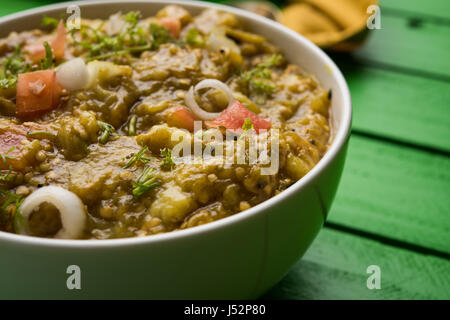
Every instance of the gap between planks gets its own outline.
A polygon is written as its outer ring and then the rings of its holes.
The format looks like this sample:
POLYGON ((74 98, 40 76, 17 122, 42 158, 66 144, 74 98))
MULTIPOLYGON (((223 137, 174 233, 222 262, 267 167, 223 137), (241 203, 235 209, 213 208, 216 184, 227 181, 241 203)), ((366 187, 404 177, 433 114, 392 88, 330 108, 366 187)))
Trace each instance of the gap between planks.
POLYGON ((384 135, 376 134, 361 130, 352 128, 351 132, 356 135, 367 138, 377 140, 400 146, 422 151, 434 154, 437 154, 445 156, 450 157, 450 151, 435 147, 404 141, 396 138, 392 138, 384 135))
POLYGON ((369 232, 363 230, 350 227, 327 221, 324 226, 331 229, 347 233, 357 236, 369 239, 380 242, 391 247, 395 247, 415 252, 420 254, 429 255, 445 259, 450 260, 450 254, 442 251, 403 241, 373 233, 369 232))
POLYGON ((296 263, 284 279, 265 294, 262 299, 408 299, 450 299, 450 279, 448 275, 450 271, 450 261, 437 257, 389 246, 380 242, 325 227, 321 231, 302 259, 296 263), (380 267, 381 273, 381 290, 368 290, 366 283, 370 275, 366 272, 369 265, 376 265, 380 267))

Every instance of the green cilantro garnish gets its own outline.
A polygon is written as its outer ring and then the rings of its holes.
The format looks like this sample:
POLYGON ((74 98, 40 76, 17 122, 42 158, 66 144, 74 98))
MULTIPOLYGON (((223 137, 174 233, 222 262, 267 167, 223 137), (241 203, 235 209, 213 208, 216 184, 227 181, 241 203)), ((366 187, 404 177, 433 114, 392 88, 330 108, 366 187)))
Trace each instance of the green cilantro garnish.
POLYGON ((6 172, 2 171, 0 173, 0 181, 8 182, 9 181, 15 176, 11 175, 13 169, 11 165, 8 166, 7 160, 10 159, 16 159, 15 157, 10 155, 15 149, 17 147, 13 146, 8 150, 6 154, 0 154, 0 156, 2 163, 3 167, 8 170, 6 172))
POLYGON ((43 16, 41 24, 44 27, 48 27, 52 29, 56 29, 58 25, 60 20, 59 19, 47 16, 43 16))
POLYGON ((6 154, 0 154, 0 157, 4 168, 8 170, 7 171, 6 174, 4 171, 0 172, 0 181, 8 182, 9 181, 15 176, 11 175, 13 169, 11 165, 8 166, 7 160, 10 159, 16 159, 16 157, 9 155, 16 149, 15 145, 8 150, 6 154))
POLYGON ((242 126, 243 131, 246 132, 251 131, 249 130, 254 130, 254 126, 252 122, 251 118, 246 118, 244 121, 243 125, 242 126))
POLYGON ((255 130, 251 118, 246 118, 242 126, 243 133, 239 136, 239 139, 243 139, 250 133, 255 130))
POLYGON ((1 61, 2 69, 0 66, 0 88, 6 89, 12 87, 16 85, 18 80, 18 75, 22 73, 26 73, 32 71, 49 69, 53 67, 53 52, 51 46, 46 42, 42 45, 44 45, 46 53, 45 58, 41 60, 40 66, 34 65, 25 59, 24 55, 26 52, 22 50, 20 46, 16 47, 11 55, 1 61))
POLYGON ((128 168, 129 168, 135 164, 140 162, 145 164, 151 161, 151 158, 148 158, 144 157, 145 153, 146 153, 149 151, 147 146, 143 146, 138 153, 132 155, 128 162, 127 163, 123 168, 127 169, 128 168))
POLYGON ((275 88, 274 83, 270 80, 271 74, 270 68, 277 66, 280 62, 282 58, 280 55, 272 55, 267 58, 262 62, 257 65, 256 67, 249 71, 245 72, 241 74, 241 79, 248 85, 249 89, 261 94, 272 94, 275 88))
POLYGON ((161 156, 163 157, 163 161, 161 164, 161 168, 169 170, 171 170, 175 167, 175 163, 172 158, 172 153, 170 149, 165 148, 161 150, 161 156))
POLYGON ((41 69, 43 70, 52 68, 53 64, 53 52, 51 46, 47 43, 49 42, 44 42, 45 51, 46 53, 45 58, 41 60, 41 69))
POLYGON ((101 121, 97 121, 98 124, 102 133, 99 138, 99 142, 102 144, 104 144, 112 137, 116 136, 115 129, 113 126, 105 122, 101 121))
POLYGON ((194 45, 202 46, 205 44, 205 40, 203 38, 200 34, 198 30, 194 28, 190 28, 186 34, 186 41, 189 45, 196 46, 194 45))
POLYGON ((173 40, 174 39, 170 36, 170 32, 166 27, 158 25, 154 23, 151 23, 149 27, 150 40, 152 49, 156 49, 161 45, 165 43, 172 42, 173 40))
POLYGON ((5 58, 1 62, 2 68, 0 68, 0 88, 9 88, 15 86, 18 78, 18 74, 27 72, 31 70, 31 66, 22 55, 21 48, 19 45, 14 50, 12 54, 5 58))
POLYGON ((129 12, 123 16, 123 19, 131 25, 131 27, 135 27, 138 23, 140 18, 140 12, 136 11, 131 11, 129 12))
POLYGON ((137 180, 133 184, 133 189, 132 193, 135 198, 139 198, 141 196, 145 193, 158 186, 162 183, 156 179, 153 175, 155 170, 149 167, 145 167, 145 168, 142 173, 137 180))
POLYGON ((174 41, 168 29, 164 27, 153 23, 149 25, 149 29, 145 30, 143 27, 138 25, 141 13, 133 11, 121 16, 126 23, 119 34, 110 36, 101 30, 103 25, 96 28, 86 25, 82 25, 78 31, 74 29, 70 31, 72 37, 75 45, 79 45, 87 50, 88 55, 86 59, 87 62, 97 60, 106 59, 115 56, 119 56, 127 54, 138 53, 148 50, 157 49, 161 44, 174 41), (76 34, 79 34, 79 39, 76 38, 76 34))
POLYGON ((15 159, 15 157, 10 155, 16 148, 15 145, 8 150, 6 154, 0 154, 0 157, 3 163, 3 165, 6 169, 7 166, 8 168, 7 159, 15 159))
POLYGON ((6 210, 10 205, 14 204, 15 208, 14 215, 14 225, 16 229, 16 233, 18 224, 24 224, 23 217, 20 212, 20 207, 24 199, 21 195, 18 195, 4 190, 0 190, 0 194, 1 194, 5 197, 5 201, 3 203, 0 207, 0 212, 4 217, 4 221, 8 221, 7 210, 6 210))

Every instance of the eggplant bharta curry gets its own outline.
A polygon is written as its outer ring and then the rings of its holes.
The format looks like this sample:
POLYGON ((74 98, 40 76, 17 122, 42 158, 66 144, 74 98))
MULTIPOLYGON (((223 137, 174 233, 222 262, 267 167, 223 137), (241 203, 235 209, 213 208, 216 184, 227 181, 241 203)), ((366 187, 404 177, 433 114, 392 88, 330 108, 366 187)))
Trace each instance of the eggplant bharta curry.
MULTIPOLYGON (((145 236, 193 227, 227 217, 250 208, 280 193, 305 175, 321 158, 327 150, 330 138, 329 111, 331 93, 323 89, 313 76, 305 73, 297 66, 288 63, 280 50, 261 36, 244 30, 235 15, 208 8, 195 17, 180 6, 167 6, 152 17, 142 17, 139 12, 117 13, 104 20, 82 20, 78 28, 64 24, 63 20, 43 16, 43 30, 13 32, 0 41, 0 231, 50 238, 83 239, 105 239, 145 236), (231 159, 238 158, 239 148, 229 149, 231 145, 250 145, 252 139, 264 135, 272 145, 273 130, 277 130, 277 169, 269 174, 263 172, 268 163, 223 161, 217 156, 219 147, 232 151, 231 159), (192 150, 198 139, 202 152, 208 150, 210 156, 198 161, 185 150, 192 150), (183 152, 174 152, 179 142, 183 140, 183 152), (209 140, 201 139, 209 135, 216 137, 209 140)), ((244 159, 250 154, 244 150, 244 159)))

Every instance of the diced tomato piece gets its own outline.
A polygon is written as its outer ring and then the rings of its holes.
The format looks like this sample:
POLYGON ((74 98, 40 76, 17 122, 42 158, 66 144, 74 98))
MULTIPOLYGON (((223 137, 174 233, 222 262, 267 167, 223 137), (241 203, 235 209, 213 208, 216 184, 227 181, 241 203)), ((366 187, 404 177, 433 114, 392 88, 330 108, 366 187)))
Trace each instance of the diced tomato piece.
POLYGON ((27 73, 19 74, 18 78, 16 98, 16 115, 20 118, 27 118, 33 116, 39 115, 56 108, 58 106, 60 98, 61 90, 60 86, 57 84, 54 70, 43 70, 27 73))
POLYGON ((165 17, 160 19, 159 18, 159 23, 163 26, 167 28, 170 32, 171 36, 176 37, 178 37, 181 29, 181 24, 179 20, 179 19, 174 18, 170 17, 165 17))
MULTIPOLYGON (((66 31, 64 25, 63 20, 60 20, 57 29, 56 36, 50 43, 51 49, 52 47, 53 54, 55 58, 63 58, 65 54, 66 31)), ((24 51, 27 52, 26 57, 33 62, 38 62, 42 59, 44 59, 46 54, 44 44, 42 43, 35 43, 33 44, 29 44, 24 47, 24 51)))
POLYGON ((167 125, 185 129, 191 132, 195 131, 194 130, 194 121, 195 121, 194 117, 187 108, 181 105, 178 105, 169 109, 167 112, 167 125))
POLYGON ((254 113, 250 111, 242 105, 239 101, 235 100, 227 109, 223 110, 219 116, 214 120, 205 122, 206 126, 211 128, 224 127, 229 130, 238 133, 242 133, 243 131, 242 127, 244 123, 245 119, 250 118, 252 122, 254 128, 258 133, 262 130, 266 130, 270 129, 271 125, 270 119, 265 119, 258 116, 254 113))
POLYGON ((51 42, 51 46, 53 50, 54 57, 57 58, 63 58, 65 54, 66 33, 66 31, 64 25, 63 20, 60 20, 60 21, 57 28, 57 33, 55 39, 51 42))

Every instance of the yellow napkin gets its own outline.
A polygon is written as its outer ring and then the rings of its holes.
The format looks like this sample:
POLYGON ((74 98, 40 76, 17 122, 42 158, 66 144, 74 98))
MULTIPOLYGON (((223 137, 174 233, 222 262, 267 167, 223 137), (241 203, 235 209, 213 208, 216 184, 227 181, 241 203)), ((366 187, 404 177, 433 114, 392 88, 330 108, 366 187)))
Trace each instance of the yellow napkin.
POLYGON ((378 4, 378 0, 295 0, 294 3, 282 9, 279 21, 290 28, 306 37, 319 46, 323 48, 340 51, 352 51, 361 45, 365 38, 368 32, 367 21, 370 15, 367 11, 368 6, 378 4))

